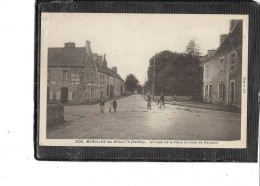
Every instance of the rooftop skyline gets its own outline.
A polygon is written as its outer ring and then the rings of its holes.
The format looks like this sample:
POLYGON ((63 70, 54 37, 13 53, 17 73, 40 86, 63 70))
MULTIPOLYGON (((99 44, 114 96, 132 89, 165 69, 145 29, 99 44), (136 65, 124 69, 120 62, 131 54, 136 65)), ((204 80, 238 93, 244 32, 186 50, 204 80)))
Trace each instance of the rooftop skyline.
POLYGON ((60 13, 42 14, 42 20, 46 26, 42 30, 42 39, 48 43, 48 47, 64 47, 64 43, 70 42, 74 42, 77 47, 85 47, 87 40, 91 42, 92 53, 96 53, 100 55, 106 54, 106 59, 108 63, 108 67, 116 66, 118 69, 118 73, 124 80, 129 73, 133 73, 142 85, 147 75, 147 71, 150 58, 155 54, 165 50, 169 50, 173 52, 184 52, 188 43, 191 39, 195 39, 200 46, 202 54, 206 54, 207 50, 216 49, 219 45, 221 34, 227 34, 229 31, 229 22, 232 17, 229 15, 211 15, 205 16, 197 15, 155 14, 106 14, 60 13))

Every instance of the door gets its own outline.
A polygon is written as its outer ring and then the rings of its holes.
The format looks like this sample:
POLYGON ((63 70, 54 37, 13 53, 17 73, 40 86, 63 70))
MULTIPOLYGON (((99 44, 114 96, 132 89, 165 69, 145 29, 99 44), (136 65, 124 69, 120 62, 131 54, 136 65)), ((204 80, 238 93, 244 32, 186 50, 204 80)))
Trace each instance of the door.
POLYGON ((114 96, 114 86, 110 86, 110 98, 113 98, 114 96))
POLYGON ((110 97, 109 92, 109 85, 107 85, 107 97, 110 97))
POLYGON ((209 97, 211 103, 212 101, 212 85, 209 85, 209 97))
POLYGON ((67 103, 68 101, 68 87, 61 87, 61 102, 63 103, 67 103))
POLYGON ((231 86, 230 84, 231 88, 231 98, 230 103, 233 104, 235 103, 235 82, 231 82, 231 86))
POLYGON ((91 88, 90 95, 90 99, 94 98, 93 97, 93 88, 91 88))

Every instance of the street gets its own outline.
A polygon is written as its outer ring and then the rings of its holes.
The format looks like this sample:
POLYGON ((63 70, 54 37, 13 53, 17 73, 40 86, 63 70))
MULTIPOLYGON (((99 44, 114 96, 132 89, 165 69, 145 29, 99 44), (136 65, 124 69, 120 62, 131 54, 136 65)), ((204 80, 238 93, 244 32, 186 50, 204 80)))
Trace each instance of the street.
POLYGON ((167 104, 165 109, 160 109, 157 103, 152 102, 152 109, 148 110, 146 107, 147 103, 142 95, 133 95, 128 97, 122 98, 117 100, 118 105, 116 114, 115 112, 109 113, 108 108, 110 101, 105 102, 105 113, 100 113, 99 104, 91 105, 85 105, 65 106, 64 111, 65 123, 59 126, 51 128, 47 130, 47 139, 122 139, 167 140, 240 140, 241 123, 240 114, 236 113, 220 111, 167 104))

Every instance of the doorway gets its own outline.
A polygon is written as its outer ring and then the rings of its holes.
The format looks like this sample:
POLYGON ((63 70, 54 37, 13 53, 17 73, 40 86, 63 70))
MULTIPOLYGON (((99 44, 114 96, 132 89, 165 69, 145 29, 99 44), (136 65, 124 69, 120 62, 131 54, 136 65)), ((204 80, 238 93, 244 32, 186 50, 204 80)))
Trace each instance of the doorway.
POLYGON ((235 83, 236 82, 232 81, 230 82, 231 94, 230 104, 234 104, 235 102, 235 83))
POLYGON ((209 97, 211 103, 212 101, 212 84, 210 84, 209 87, 209 97))
POLYGON ((67 103, 68 101, 68 87, 61 87, 61 102, 63 103, 67 103))
POLYGON ((113 98, 114 96, 114 86, 110 86, 110 98, 113 98))
POLYGON ((91 88, 90 95, 90 99, 94 98, 93 97, 93 88, 91 88))

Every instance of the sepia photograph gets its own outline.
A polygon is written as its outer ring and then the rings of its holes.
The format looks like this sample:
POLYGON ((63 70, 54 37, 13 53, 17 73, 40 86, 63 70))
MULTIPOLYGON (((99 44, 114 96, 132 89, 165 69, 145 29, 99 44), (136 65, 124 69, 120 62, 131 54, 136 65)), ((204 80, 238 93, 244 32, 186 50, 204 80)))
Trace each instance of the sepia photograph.
POLYGON ((151 14, 57 13, 41 13, 41 58, 40 91, 40 145, 63 146, 108 146, 131 147, 165 147, 210 148, 246 148, 247 93, 248 43, 248 19, 247 15, 151 14))

